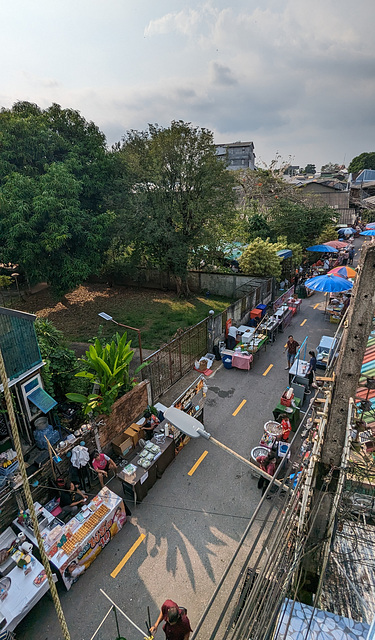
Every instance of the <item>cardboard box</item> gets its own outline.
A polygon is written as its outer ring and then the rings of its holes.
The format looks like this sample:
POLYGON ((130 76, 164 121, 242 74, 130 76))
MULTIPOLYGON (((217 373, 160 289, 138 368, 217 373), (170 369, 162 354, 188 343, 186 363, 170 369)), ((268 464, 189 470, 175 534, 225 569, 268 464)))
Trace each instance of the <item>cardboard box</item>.
POLYGON ((133 441, 129 436, 123 433, 114 438, 112 442, 112 446, 113 450, 117 455, 125 457, 134 446, 133 441))
POLYGON ((137 431, 132 428, 133 427, 129 427, 125 430, 124 434, 130 438, 131 438, 134 447, 136 446, 141 436, 141 431, 137 431))

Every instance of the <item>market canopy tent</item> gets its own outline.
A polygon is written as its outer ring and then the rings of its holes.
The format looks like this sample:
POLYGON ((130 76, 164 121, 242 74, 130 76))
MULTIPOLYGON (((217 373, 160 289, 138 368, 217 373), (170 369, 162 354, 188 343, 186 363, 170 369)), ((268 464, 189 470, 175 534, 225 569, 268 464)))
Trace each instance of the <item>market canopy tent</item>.
POLYGON ((327 275, 334 275, 341 276, 347 278, 354 278, 357 276, 357 272, 353 269, 351 267, 342 265, 334 268, 329 271, 327 275))
POLYGON ((316 291, 327 292, 342 292, 347 291, 353 288, 353 283, 345 278, 340 276, 332 275, 326 274, 328 275, 323 275, 314 277, 309 279, 305 281, 305 287, 316 291))
POLYGON ((288 249, 285 249, 277 251, 277 255, 282 259, 286 259, 290 257, 292 257, 292 250, 288 249))
POLYGON ((346 249, 348 243, 337 240, 332 240, 334 241, 329 241, 325 243, 324 242, 324 246, 328 246, 339 250, 346 249))
POLYGON ((309 247, 305 250, 312 252, 331 253, 337 253, 338 251, 337 249, 332 247, 322 244, 320 245, 314 245, 310 247, 309 247))
POLYGON ((367 227, 367 229, 359 234, 362 236, 375 236, 375 228, 372 228, 368 229, 367 227))
POLYGON ((234 243, 229 243, 223 246, 222 249, 226 258, 229 260, 238 260, 242 255, 247 246, 248 245, 243 243, 237 242, 232 242, 234 243))

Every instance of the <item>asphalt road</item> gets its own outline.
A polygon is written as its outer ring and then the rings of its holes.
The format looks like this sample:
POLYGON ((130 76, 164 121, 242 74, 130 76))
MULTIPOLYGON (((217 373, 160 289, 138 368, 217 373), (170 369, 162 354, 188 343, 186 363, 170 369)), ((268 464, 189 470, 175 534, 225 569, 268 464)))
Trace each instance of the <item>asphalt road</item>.
MULTIPOLYGON (((156 620, 160 606, 167 597, 186 607, 193 628, 200 617, 239 540, 260 497, 256 482, 246 466, 209 442, 200 439, 189 442, 140 505, 132 509, 133 514, 122 530, 103 551, 89 569, 69 591, 60 590, 61 601, 70 631, 72 640, 89 640, 110 606, 98 589, 102 588, 144 631, 148 605, 151 610, 152 623, 156 620), (146 535, 114 580, 109 575, 142 534, 146 535), (209 452, 191 477, 187 474, 205 450, 209 452)), ((205 408, 205 427, 213 436, 245 457, 249 457, 251 449, 258 444, 265 422, 272 418, 272 412, 288 383, 284 345, 290 333, 300 343, 308 336, 307 352, 318 345, 322 335, 333 335, 337 327, 324 318, 323 310, 325 299, 322 293, 302 301, 302 309, 283 334, 279 334, 276 342, 256 356, 254 367, 250 372, 220 368, 208 382, 208 391, 205 408), (232 415, 244 399, 246 401, 236 416, 232 415)), ((62 636, 52 602, 47 595, 17 628, 17 640, 59 640, 62 636)), ((100 640, 111 640, 117 637, 114 617, 111 613, 96 637, 100 640)), ((119 620, 121 634, 129 640, 142 637, 123 618, 119 620)), ((121 495, 121 487, 116 480, 108 486, 121 495)), ((162 639, 164 635, 160 627, 155 637, 162 639)))

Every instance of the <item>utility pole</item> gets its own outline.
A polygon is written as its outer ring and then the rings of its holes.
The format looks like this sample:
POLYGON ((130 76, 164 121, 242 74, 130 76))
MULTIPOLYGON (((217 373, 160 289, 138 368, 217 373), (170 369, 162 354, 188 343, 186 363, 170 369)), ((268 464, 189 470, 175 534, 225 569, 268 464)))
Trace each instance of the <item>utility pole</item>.
POLYGON ((375 243, 362 244, 362 253, 355 284, 352 290, 352 300, 348 310, 347 318, 336 368, 336 375, 331 404, 320 461, 316 465, 314 494, 312 500, 312 509, 319 503, 317 516, 314 520, 315 524, 311 531, 307 547, 315 551, 305 557, 304 566, 309 575, 311 585, 316 582, 321 564, 321 555, 327 535, 327 528, 333 506, 334 496, 336 492, 342 453, 344 448, 347 425, 349 398, 355 398, 361 371, 362 364, 373 319, 375 306, 375 243), (332 477, 328 489, 324 494, 320 494, 325 478, 333 470, 332 477))

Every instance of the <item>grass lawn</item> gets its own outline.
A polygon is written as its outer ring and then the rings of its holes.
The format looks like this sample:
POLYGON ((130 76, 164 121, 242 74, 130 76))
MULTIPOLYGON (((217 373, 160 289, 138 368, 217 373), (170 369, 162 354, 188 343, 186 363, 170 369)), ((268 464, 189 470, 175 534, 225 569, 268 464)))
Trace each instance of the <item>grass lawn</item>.
MULTIPOLYGON (((116 327, 113 323, 102 320, 97 314, 103 310, 117 321, 141 329, 142 333, 142 346, 147 349, 155 349, 171 339, 179 328, 185 329, 195 324, 206 317, 211 308, 218 314, 231 304, 232 300, 219 297, 196 296, 186 300, 179 298, 171 293, 154 290, 119 287, 96 284, 86 284, 79 287, 59 300, 54 299, 48 289, 42 291, 29 297, 26 302, 17 303, 16 308, 51 320, 65 335, 70 342, 86 342, 99 333, 101 324, 103 337, 108 338, 114 334, 116 327)), ((137 346, 137 335, 133 332, 129 332, 129 338, 132 338, 133 346, 137 346)))

